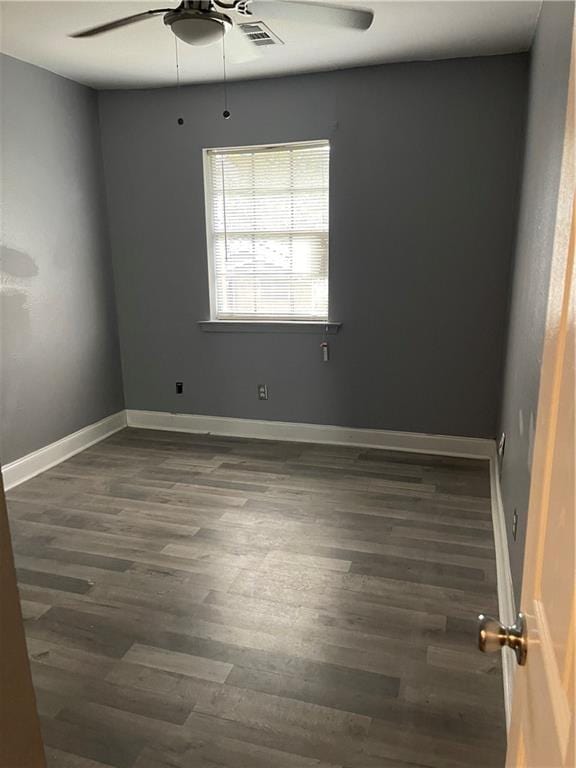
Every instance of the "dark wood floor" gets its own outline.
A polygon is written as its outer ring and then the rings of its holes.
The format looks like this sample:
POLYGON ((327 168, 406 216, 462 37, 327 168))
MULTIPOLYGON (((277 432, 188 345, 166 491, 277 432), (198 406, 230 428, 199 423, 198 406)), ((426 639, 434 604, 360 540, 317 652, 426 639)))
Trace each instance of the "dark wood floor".
POLYGON ((8 499, 33 674, 51 768, 390 768, 502 767, 505 745, 500 658, 481 654, 475 649, 475 615, 482 610, 496 612, 495 567, 486 462, 352 448, 220 438, 131 429, 123 431, 9 492, 8 499))

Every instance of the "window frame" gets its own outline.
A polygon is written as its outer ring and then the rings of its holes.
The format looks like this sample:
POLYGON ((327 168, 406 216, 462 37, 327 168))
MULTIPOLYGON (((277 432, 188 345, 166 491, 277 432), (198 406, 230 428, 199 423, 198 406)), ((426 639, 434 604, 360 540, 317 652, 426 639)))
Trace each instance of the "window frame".
POLYGON ((330 323, 330 193, 330 158, 332 147, 329 138, 319 138, 319 139, 261 144, 218 147, 206 147, 202 149, 205 214, 209 293, 209 321, 203 321, 204 325, 220 325, 229 327, 234 324, 261 326, 285 325, 304 326, 336 326, 340 324, 330 323), (318 146, 319 145, 328 145, 328 229, 327 234, 328 246, 326 270, 328 289, 326 317, 308 317, 292 318, 288 316, 252 316, 240 315, 222 318, 217 317, 217 297, 213 226, 213 212, 212 208, 213 192, 210 154, 215 152, 228 153, 263 151, 286 147, 318 146))

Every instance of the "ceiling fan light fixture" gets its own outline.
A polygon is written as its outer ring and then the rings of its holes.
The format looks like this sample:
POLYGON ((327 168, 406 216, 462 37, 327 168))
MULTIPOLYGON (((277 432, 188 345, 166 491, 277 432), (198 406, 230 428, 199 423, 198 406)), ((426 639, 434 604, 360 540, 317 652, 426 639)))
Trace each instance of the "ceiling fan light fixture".
POLYGON ((188 45, 201 46, 209 45, 221 40, 223 36, 231 27, 231 20, 223 14, 212 12, 208 13, 202 12, 186 12, 182 13, 171 13, 166 15, 165 22, 179 39, 188 45))

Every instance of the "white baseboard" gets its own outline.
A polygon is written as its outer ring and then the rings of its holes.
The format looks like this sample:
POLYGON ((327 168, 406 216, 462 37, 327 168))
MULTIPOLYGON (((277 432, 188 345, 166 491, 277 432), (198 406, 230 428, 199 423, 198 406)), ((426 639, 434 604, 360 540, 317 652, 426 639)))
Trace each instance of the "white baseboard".
POLYGON ((86 427, 2 467, 2 474, 6 491, 14 487, 60 463, 68 458, 113 434, 126 426, 126 411, 123 410, 100 421, 86 427))
MULTIPOLYGON (((516 619, 515 599, 511 573, 505 516, 501 493, 500 478, 497 454, 495 444, 490 460, 490 478, 492 519, 495 545, 497 580, 499 615, 500 621, 504 624, 509 626, 515 623, 516 619)), ((514 653, 511 649, 503 648, 502 655, 504 698, 507 725, 509 729, 511 716, 516 659, 514 653)))
POLYGON ((494 442, 486 439, 342 427, 338 426, 297 423, 135 410, 122 411, 84 428, 2 467, 5 490, 12 488, 113 434, 126 426, 171 431, 265 439, 355 446, 460 457, 490 459, 494 451, 494 442))
POLYGON ((463 457, 489 459, 494 449, 494 441, 486 439, 403 432, 313 424, 272 421, 136 410, 127 410, 127 426, 140 428, 226 436, 353 446, 463 457))

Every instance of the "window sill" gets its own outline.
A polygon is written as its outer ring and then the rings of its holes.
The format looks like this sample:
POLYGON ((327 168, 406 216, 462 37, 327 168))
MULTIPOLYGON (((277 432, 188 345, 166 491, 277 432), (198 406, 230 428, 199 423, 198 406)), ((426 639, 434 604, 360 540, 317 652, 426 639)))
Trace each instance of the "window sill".
POLYGON ((333 335, 337 333, 342 323, 325 321, 276 321, 266 320, 260 321, 238 320, 210 320, 198 322, 200 329, 205 332, 230 333, 300 333, 333 335))

